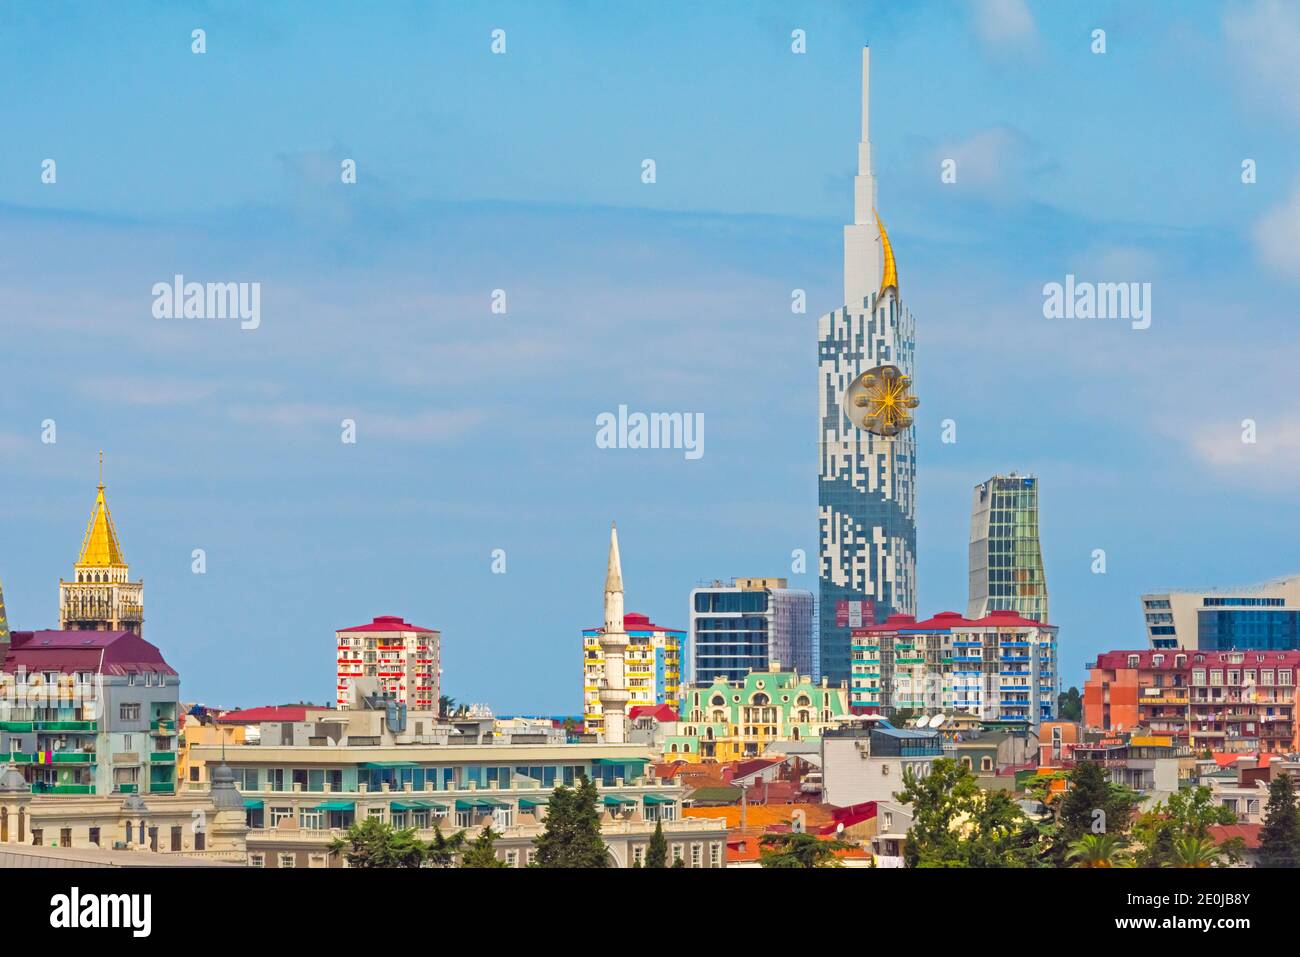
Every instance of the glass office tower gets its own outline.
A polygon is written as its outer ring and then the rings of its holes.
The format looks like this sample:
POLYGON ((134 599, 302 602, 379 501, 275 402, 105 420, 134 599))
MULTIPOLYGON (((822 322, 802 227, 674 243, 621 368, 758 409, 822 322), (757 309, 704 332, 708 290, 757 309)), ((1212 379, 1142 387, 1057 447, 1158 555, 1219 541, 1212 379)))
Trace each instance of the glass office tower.
POLYGON ((969 582, 967 619, 980 619, 997 610, 1013 611, 1025 618, 1040 622, 1049 622, 1048 598, 1039 539, 1037 477, 1012 475, 996 476, 975 487, 969 550, 969 582))

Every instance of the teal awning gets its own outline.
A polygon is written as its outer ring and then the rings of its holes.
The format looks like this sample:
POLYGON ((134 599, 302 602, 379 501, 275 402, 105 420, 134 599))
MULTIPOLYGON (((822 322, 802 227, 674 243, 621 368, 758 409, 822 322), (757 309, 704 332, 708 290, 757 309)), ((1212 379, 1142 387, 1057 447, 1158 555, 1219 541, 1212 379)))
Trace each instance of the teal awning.
POLYGON ((355 812, 355 802, 343 801, 328 801, 315 806, 312 810, 322 811, 355 812))
POLYGON ((521 798, 519 801, 520 808, 535 808, 541 806, 546 806, 548 802, 546 799, 528 798, 521 798))
POLYGON ((603 801, 606 805, 613 806, 638 804, 636 800, 631 798, 608 794, 603 796, 603 801))
POLYGON ((456 800, 455 804, 458 811, 464 811, 483 810, 489 812, 497 808, 504 808, 509 806, 509 805, 491 798, 479 798, 471 800, 466 800, 460 799, 456 800))
POLYGON ((642 758, 630 757, 628 758, 599 758, 593 759, 592 764, 600 766, 617 766, 627 764, 644 764, 649 763, 650 758, 642 758))
POLYGON ((412 803, 419 805, 420 809, 430 809, 445 810, 449 807, 445 803, 429 800, 422 800, 424 799, 412 803))
POLYGON ((244 806, 246 810, 262 810, 264 806, 263 800, 257 799, 245 799, 244 806))
POLYGON ((656 794, 648 794, 643 797, 646 805, 663 805, 676 803, 676 799, 656 794))
POLYGON ((390 810, 394 812, 402 812, 420 810, 425 809, 417 802, 393 801, 390 804, 390 810))
POLYGON ((419 763, 404 761, 394 761, 392 762, 365 762, 360 765, 361 769, 376 770, 420 767, 419 763))

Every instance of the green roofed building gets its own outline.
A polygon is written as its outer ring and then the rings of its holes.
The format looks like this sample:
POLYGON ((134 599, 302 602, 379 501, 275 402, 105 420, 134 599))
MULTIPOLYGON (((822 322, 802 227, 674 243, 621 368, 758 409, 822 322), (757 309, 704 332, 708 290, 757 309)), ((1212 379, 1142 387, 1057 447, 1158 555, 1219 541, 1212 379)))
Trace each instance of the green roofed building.
POLYGON ((850 715, 847 684, 832 685, 792 671, 770 670, 750 672, 743 680, 733 682, 722 679, 690 685, 684 690, 682 714, 673 734, 665 736, 664 753, 667 760, 727 762, 760 755, 770 743, 780 741, 817 741, 825 729, 836 727, 850 715))

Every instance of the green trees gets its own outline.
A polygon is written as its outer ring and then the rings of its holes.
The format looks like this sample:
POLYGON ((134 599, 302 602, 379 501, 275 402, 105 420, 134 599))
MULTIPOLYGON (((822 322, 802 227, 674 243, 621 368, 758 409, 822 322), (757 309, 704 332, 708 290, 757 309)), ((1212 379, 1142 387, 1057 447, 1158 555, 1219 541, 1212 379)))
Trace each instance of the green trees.
POLYGON ((759 863, 764 868, 812 868, 841 866, 835 851, 852 847, 849 843, 839 840, 823 840, 815 835, 804 833, 764 834, 761 839, 762 848, 759 863))
POLYGON ((1293 781, 1289 774, 1281 774, 1270 782, 1268 800, 1260 833, 1260 849, 1259 866, 1266 867, 1292 868, 1300 866, 1300 814, 1297 810, 1297 800, 1293 781))
POLYGON ((1055 826, 1049 830, 1045 862, 1059 866, 1063 864, 1070 847, 1087 835, 1104 833, 1123 837, 1129 830, 1134 809, 1139 799, 1137 794, 1128 788, 1110 783, 1103 769, 1093 762, 1081 762, 1069 774, 1069 788, 1058 804, 1055 826))
MULTIPOLYGON (((1167 801, 1159 803, 1138 818, 1131 831, 1141 846, 1137 853, 1137 865, 1143 867, 1201 866, 1196 864, 1179 864, 1179 838, 1193 838, 1206 844, 1213 849, 1213 860, 1218 861, 1220 857, 1234 861, 1239 854, 1241 841, 1237 839, 1216 849, 1209 839, 1209 826, 1235 823, 1236 815, 1227 808, 1214 803, 1212 792, 1208 787, 1200 786, 1172 794, 1167 801)), ((1184 853, 1193 845, 1184 845, 1184 853)))
POLYGON ((444 836, 439 826, 435 821, 434 826, 434 837, 426 849, 426 860, 431 866, 444 868, 452 866, 465 841, 465 831, 459 831, 449 837, 444 836))
POLYGON ((1069 848, 1065 856, 1074 868, 1107 868, 1128 866, 1132 865, 1132 858, 1127 855, 1123 848, 1123 841, 1119 836, 1108 834, 1088 834, 1073 843, 1069 848))
POLYGON ((603 839, 597 806, 598 792, 594 783, 583 775, 577 787, 571 789, 558 784, 550 797, 543 832, 535 840, 537 866, 547 868, 602 868, 610 866, 609 855, 603 839))
POLYGON ((396 830, 380 819, 371 817, 350 826, 344 837, 333 840, 328 848, 333 853, 343 853, 352 868, 418 868, 425 860, 426 846, 417 838, 413 829, 396 830))
POLYGON ((1081 721, 1083 716, 1083 705, 1079 689, 1073 686, 1066 692, 1061 692, 1058 696, 1058 713, 1062 721, 1081 721))
POLYGON ((1207 868, 1215 866, 1220 862, 1221 852, 1208 837, 1200 837, 1190 834, 1184 834, 1174 839, 1173 844, 1174 848, 1172 861, 1168 866, 1179 868, 1207 868))
POLYGON ((912 804, 913 824, 909 830, 904 854, 907 867, 1015 867, 1032 865, 1038 834, 1011 798, 1005 792, 986 792, 980 789, 972 772, 952 759, 942 758, 934 761, 927 776, 919 777, 909 769, 904 774, 904 788, 894 796, 898 801, 912 804))
POLYGON ((469 843, 461 856, 460 868, 503 868, 507 866, 505 862, 497 858, 494 845, 496 840, 501 834, 493 830, 490 825, 483 828, 477 837, 469 843))
POLYGON ((646 855, 645 868, 667 868, 668 847, 663 831, 662 820, 656 822, 656 827, 648 846, 646 855))

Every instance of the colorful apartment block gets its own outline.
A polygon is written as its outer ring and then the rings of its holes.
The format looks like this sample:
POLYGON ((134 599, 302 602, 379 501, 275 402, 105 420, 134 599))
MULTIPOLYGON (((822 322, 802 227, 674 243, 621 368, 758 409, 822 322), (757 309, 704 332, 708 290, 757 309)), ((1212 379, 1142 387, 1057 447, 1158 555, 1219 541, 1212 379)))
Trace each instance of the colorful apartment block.
POLYGON ((1058 691, 1057 664, 1057 627, 1022 617, 1013 611, 997 610, 980 619, 967 619, 953 612, 944 612, 922 621, 906 615, 894 615, 881 624, 852 630, 850 704, 856 713, 893 715, 903 710, 930 713, 960 711, 988 720, 1022 720, 1034 723, 1055 718, 1058 691))
POLYGON ((337 631, 337 700, 339 708, 358 707, 357 679, 374 679, 380 691, 413 711, 437 711, 440 697, 440 632, 408 623, 398 616, 379 616, 369 623, 337 631))
POLYGON ((779 741, 817 741, 826 729, 834 727, 849 716, 848 685, 831 686, 824 677, 819 684, 809 676, 787 671, 753 671, 741 682, 718 680, 684 688, 681 718, 674 733, 665 736, 664 758, 694 761, 733 761, 760 756, 768 744, 779 741))
POLYGON ((1116 651, 1103 654, 1091 665, 1084 691, 1084 722, 1087 727, 1111 731, 1132 731, 1170 736, 1195 748, 1238 753, 1292 751, 1300 749, 1296 718, 1300 651, 1242 651, 1212 652, 1171 649, 1166 650, 1116 651))
MULTIPOLYGON (((656 625, 644 614, 630 612, 623 615, 624 629, 629 641, 624 657, 624 683, 631 696, 627 708, 664 705, 677 709, 680 702, 682 652, 685 642, 685 631, 656 625)), ((583 651, 584 671, 583 692, 585 729, 592 734, 605 730, 599 693, 600 685, 605 676, 605 663, 600 641, 604 628, 583 629, 583 651)))
POLYGON ((12 762, 35 794, 94 795, 123 794, 170 794, 175 793, 179 676, 162 657, 158 649, 131 631, 13 631, 8 646, 0 646, 0 766, 12 762))

